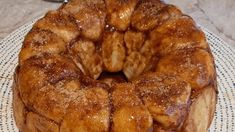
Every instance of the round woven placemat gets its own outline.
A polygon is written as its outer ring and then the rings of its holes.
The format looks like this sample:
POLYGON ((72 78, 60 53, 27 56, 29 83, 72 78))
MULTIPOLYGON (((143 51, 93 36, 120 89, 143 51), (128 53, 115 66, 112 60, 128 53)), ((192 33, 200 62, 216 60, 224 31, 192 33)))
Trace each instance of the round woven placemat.
MULTIPOLYGON (((218 101, 214 118, 213 122, 209 130, 211 132, 217 132, 221 131, 226 132, 231 132, 235 131, 235 51, 230 47, 223 41, 218 37, 206 29, 201 27, 204 32, 205 32, 207 39, 209 43, 215 59, 217 74, 219 94, 218 97, 218 101)), ((13 116, 12 101, 12 88, 11 88, 13 80, 13 74, 18 62, 18 55, 21 48, 24 37, 32 27, 34 21, 28 23, 16 30, 7 37, 0 41, 0 132, 17 132, 18 130, 15 124, 13 116)))

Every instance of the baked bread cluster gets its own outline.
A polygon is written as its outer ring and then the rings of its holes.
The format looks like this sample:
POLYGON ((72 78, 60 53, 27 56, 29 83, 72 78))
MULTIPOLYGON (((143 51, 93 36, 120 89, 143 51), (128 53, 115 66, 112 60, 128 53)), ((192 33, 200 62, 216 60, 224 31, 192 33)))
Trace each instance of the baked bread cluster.
POLYGON ((196 25, 192 18, 184 14, 176 7, 165 3, 159 0, 71 0, 55 11, 50 11, 42 18, 36 22, 30 32, 26 35, 19 56, 19 64, 15 71, 13 89, 14 94, 13 101, 14 118, 20 131, 25 132, 93 132, 104 131, 125 132, 142 132, 146 131, 163 132, 175 131, 196 132, 206 132, 209 127, 214 115, 217 94, 216 77, 213 58, 204 34, 196 25))

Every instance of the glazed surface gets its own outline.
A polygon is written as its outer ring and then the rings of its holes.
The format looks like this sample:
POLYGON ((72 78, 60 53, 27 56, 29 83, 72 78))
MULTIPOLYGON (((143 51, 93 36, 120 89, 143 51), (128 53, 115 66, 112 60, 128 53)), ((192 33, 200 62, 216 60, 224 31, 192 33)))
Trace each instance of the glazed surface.
POLYGON ((203 32, 198 28, 192 18, 184 14, 174 5, 169 5, 157 0, 86 0, 72 0, 55 11, 50 11, 41 19, 36 22, 25 38, 22 49, 19 55, 19 64, 15 74, 14 95, 13 105, 15 118, 18 128, 22 131, 132 131, 203 131, 207 130, 213 117, 216 100, 216 78, 213 58, 203 32))

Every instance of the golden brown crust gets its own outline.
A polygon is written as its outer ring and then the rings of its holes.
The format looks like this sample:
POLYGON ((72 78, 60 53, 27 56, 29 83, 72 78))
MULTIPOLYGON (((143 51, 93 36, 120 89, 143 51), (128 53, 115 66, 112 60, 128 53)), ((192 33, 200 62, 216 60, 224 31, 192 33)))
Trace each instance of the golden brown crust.
POLYGON ((213 118, 217 96, 216 75, 213 58, 204 34, 196 25, 192 18, 183 14, 175 5, 169 5, 159 0, 71 0, 67 4, 63 4, 58 10, 48 12, 45 17, 36 22, 32 29, 25 38, 22 49, 19 55, 19 65, 14 75, 13 94, 13 107, 16 124, 20 131, 59 131, 63 132, 88 131, 145 131, 167 132, 174 131, 195 131, 202 132, 207 131, 213 118))
POLYGON ((191 85, 192 89, 198 89, 203 88, 211 83, 211 82, 214 78, 214 71, 215 73, 214 64, 211 55, 206 50, 198 49, 182 49, 184 50, 179 50, 176 52, 172 52, 172 53, 165 56, 160 59, 156 67, 156 71, 164 73, 173 74, 180 76, 183 79, 187 81, 191 85))
POLYGON ((208 48, 208 45, 206 41, 204 33, 199 29, 195 26, 195 23, 190 16, 181 16, 179 17, 172 18, 158 26, 154 30, 150 32, 149 39, 148 39, 143 47, 142 52, 145 52, 146 50, 150 50, 152 54, 156 54, 162 56, 166 55, 174 51, 181 49, 197 48, 206 49, 208 48))
MULTIPOLYGON (((14 119, 15 117, 16 124, 21 131, 24 127, 26 118, 27 111, 23 102, 20 96, 20 95, 17 85, 18 85, 15 79, 14 78, 13 86, 12 85, 13 93, 13 107, 14 119)), ((13 77, 15 78, 17 77, 13 77)))
POLYGON ((145 75, 143 75, 135 80, 134 81, 136 87, 146 107, 147 107, 153 118, 156 122, 165 129, 170 130, 177 130, 178 128, 184 121, 186 117, 190 101, 191 89, 190 85, 186 82, 182 80, 178 77, 165 74, 157 73, 149 73, 145 75))
POLYGON ((152 124, 152 118, 150 114, 143 104, 141 100, 138 96, 138 94, 136 90, 135 89, 134 85, 126 83, 121 83, 123 84, 116 84, 112 93, 111 94, 112 101, 113 105, 112 127, 112 131, 118 132, 122 132, 124 130, 131 132, 138 132, 147 131, 151 128, 152 124))
POLYGON ((105 4, 103 0, 72 0, 66 4, 60 9, 63 13, 71 15, 74 17, 78 26, 81 30, 81 34, 85 37, 96 41, 100 39, 101 35, 105 27, 105 21, 106 15, 105 8, 105 4))
POLYGON ((56 34, 60 37, 66 42, 70 42, 71 40, 76 38, 80 33, 79 29, 74 19, 74 18, 69 15, 65 14, 61 12, 55 11, 49 11, 45 16, 45 17, 39 20, 35 23, 34 27, 36 27, 40 29, 48 30, 56 34))
POLYGON ((80 90, 78 93, 78 97, 74 100, 70 102, 65 116, 63 120, 61 125, 60 130, 65 132, 70 131, 74 132, 81 131, 87 132, 94 131, 108 131, 109 127, 110 109, 108 96, 108 92, 101 88, 95 87, 93 88, 80 90))
POLYGON ((146 0, 144 1, 139 1, 139 2, 131 18, 131 23, 134 28, 139 30, 141 31, 145 31, 153 29, 154 27, 158 25, 158 23, 162 20, 158 18, 159 11, 166 5, 164 4, 158 0, 146 0))
POLYGON ((192 102, 189 113, 185 122, 182 128, 182 131, 189 132, 193 131, 196 132, 206 132, 208 129, 209 128, 214 116, 215 109, 217 97, 215 89, 216 88, 212 85, 209 86, 204 88, 204 89, 196 99, 192 102), (198 109, 199 108, 201 109, 198 109))
POLYGON ((131 18, 133 12, 138 1, 139 0, 106 0, 105 3, 106 3, 107 13, 108 13, 107 16, 108 24, 109 24, 114 27, 118 29, 118 30, 125 31, 129 26, 131 21, 130 17, 131 18))
POLYGON ((69 51, 71 55, 71 57, 79 68, 82 69, 82 70, 84 74, 89 76, 95 79, 97 79, 101 73, 103 69, 102 64, 103 66, 103 61, 100 54, 96 52, 96 47, 94 43, 92 41, 84 39, 82 39, 75 41, 76 42, 70 44, 69 51))
POLYGON ((26 117, 26 124, 25 128, 21 129, 24 131, 29 132, 39 132, 37 131, 41 132, 45 131, 46 132, 59 132, 59 129, 58 124, 54 123, 53 121, 49 120, 46 118, 32 112, 29 112, 26 117))
POLYGON ((36 29, 33 29, 27 34, 23 43, 23 46, 21 51, 20 52, 19 56, 20 64, 21 64, 26 60, 34 56, 39 56, 43 54, 43 53, 52 54, 58 54, 66 51, 66 44, 63 39, 58 36, 54 33, 48 30, 43 30, 35 28, 36 29))

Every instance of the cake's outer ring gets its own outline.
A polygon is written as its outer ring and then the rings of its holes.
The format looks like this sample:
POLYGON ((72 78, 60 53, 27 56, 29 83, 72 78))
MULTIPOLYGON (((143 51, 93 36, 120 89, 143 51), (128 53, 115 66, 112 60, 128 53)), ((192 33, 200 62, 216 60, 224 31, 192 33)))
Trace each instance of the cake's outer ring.
MULTIPOLYGON (((217 97, 217 91, 216 80, 214 79, 209 85, 209 86, 202 88, 202 90, 201 91, 197 91, 198 93, 192 98, 189 112, 187 117, 181 128, 182 131, 193 131, 200 132, 207 131, 210 125, 214 115, 215 108, 217 97)), ((14 76, 13 93, 14 91, 13 103, 14 115, 18 128, 22 131, 59 131, 59 126, 60 128, 58 121, 54 121, 43 116, 36 112, 32 109, 24 104, 23 100, 21 98, 21 94, 18 85, 18 66, 17 68, 14 76)))

